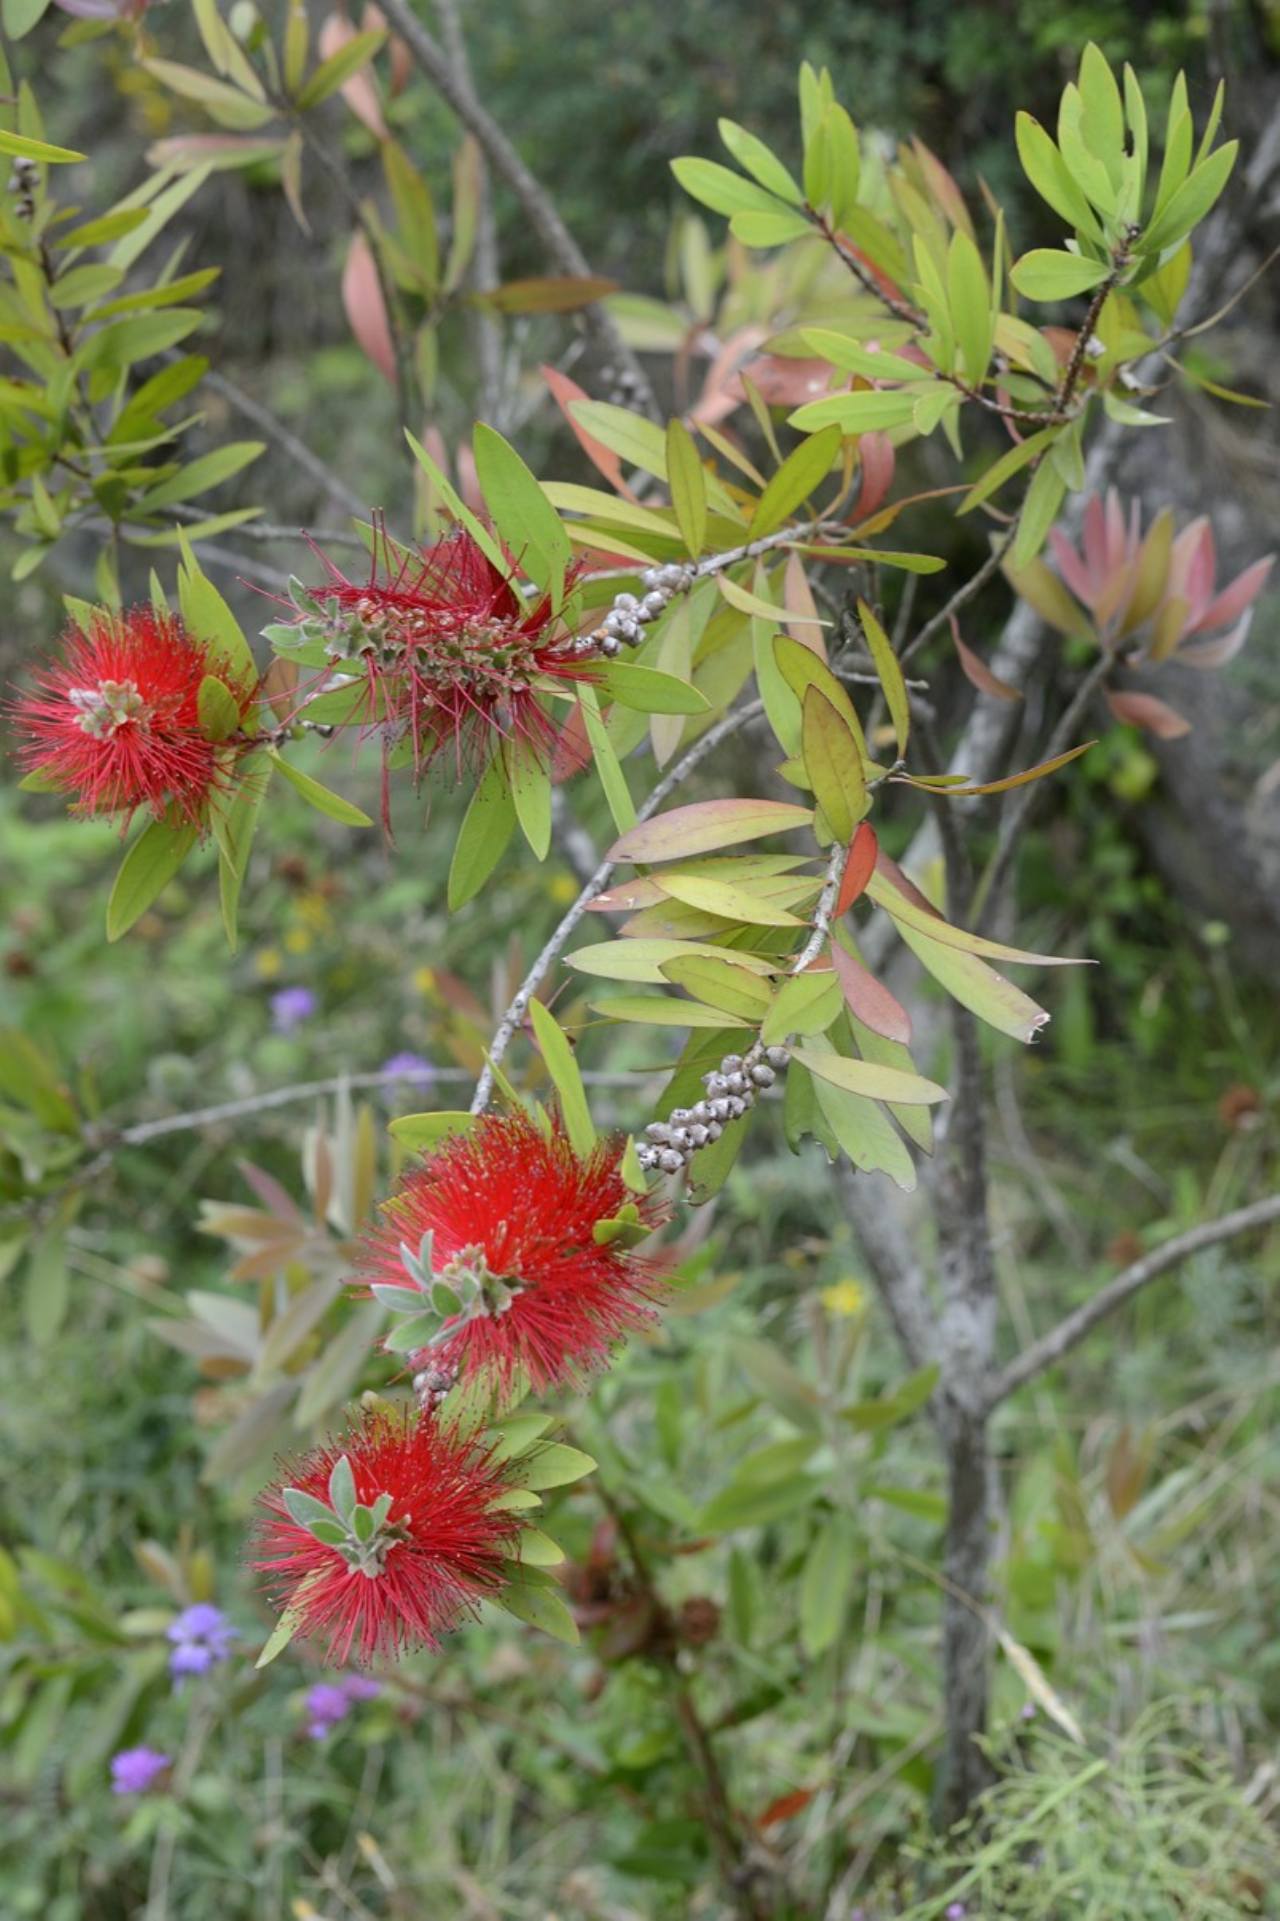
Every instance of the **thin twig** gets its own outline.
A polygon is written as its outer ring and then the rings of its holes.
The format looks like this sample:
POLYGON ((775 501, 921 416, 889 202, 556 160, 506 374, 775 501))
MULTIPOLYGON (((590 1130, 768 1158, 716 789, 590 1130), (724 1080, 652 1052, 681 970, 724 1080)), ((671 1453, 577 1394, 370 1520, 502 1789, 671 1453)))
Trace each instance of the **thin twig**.
POLYGON ((1017 525, 1016 520, 997 537, 983 563, 922 626, 899 654, 899 665, 905 664, 948 622, 955 613, 978 593, 999 569, 1006 552, 1016 537, 1017 525))
POLYGON ((793 975, 801 974, 820 953, 830 934, 835 909, 848 859, 848 844, 838 839, 832 848, 822 889, 816 906, 811 933, 788 971, 793 975))
MULTIPOLYGON (((495 1068, 500 1065, 537 989, 593 901, 606 889, 618 862, 607 856, 591 875, 533 963, 498 1025, 471 1104, 471 1113, 481 1113, 492 1096, 495 1068)), ((698 739, 660 781, 637 810, 637 823, 649 819, 673 792, 720 743, 763 711, 763 701, 756 699, 730 712, 698 739)))
MULTIPOLYGON (((211 370, 202 375, 202 385, 221 396, 229 405, 259 428, 288 458, 296 468, 307 474, 335 504, 360 517, 367 513, 367 506, 323 460, 265 405, 223 374, 211 370)), ((181 358, 175 351, 163 356, 170 361, 181 358)))
MULTIPOLYGON (((1031 813, 1040 798, 1041 782, 1033 782, 1011 794, 998 836, 996 848, 970 904, 969 919, 975 931, 985 932, 998 908, 1003 887, 1031 813)), ((1042 758, 1048 761, 1066 750, 1095 693, 1114 665, 1113 657, 1104 652, 1081 682, 1051 736, 1042 758)))
POLYGON ((409 354, 402 323, 399 297, 382 258, 380 237, 347 173, 316 133, 307 116, 290 110, 286 102, 276 101, 277 109, 288 112, 307 150, 322 168, 345 202, 365 241, 374 270, 392 344, 398 413, 402 427, 413 425, 411 412, 413 381, 409 354))
MULTIPOLYGON (((589 263, 563 221, 549 195, 443 49, 429 33, 406 0, 386 0, 381 9, 389 24, 405 43, 414 60, 464 125, 474 136, 496 174, 507 182, 556 269, 570 277, 593 278, 589 263)), ((640 404, 655 420, 660 414, 648 377, 606 308, 595 302, 584 311, 588 324, 615 364, 627 371, 640 404)))
MULTIPOLYGON (((475 338, 480 377, 480 398, 476 417, 499 429, 506 424, 501 417, 504 386, 502 360, 503 336, 500 322, 494 313, 480 307, 475 314, 475 338)), ((481 291, 490 291, 500 284, 500 263, 489 168, 482 155, 473 256, 469 276, 470 283, 481 291)), ((457 0, 435 0, 445 52, 460 89, 475 98, 474 82, 457 0)))
POLYGON ((1052 1331, 1035 1342, 993 1379, 988 1389, 985 1405, 990 1409, 1063 1358, 1096 1327, 1151 1282, 1201 1250, 1280 1220, 1280 1192, 1176 1236, 1127 1267, 1094 1297, 1067 1317, 1052 1331))

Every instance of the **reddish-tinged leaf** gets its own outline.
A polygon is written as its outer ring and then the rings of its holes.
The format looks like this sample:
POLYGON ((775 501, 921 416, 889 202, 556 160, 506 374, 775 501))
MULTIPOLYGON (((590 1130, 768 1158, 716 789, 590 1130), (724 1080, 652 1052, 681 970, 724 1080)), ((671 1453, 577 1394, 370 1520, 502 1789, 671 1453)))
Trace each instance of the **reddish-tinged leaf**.
POLYGON ((852 1013, 868 1028, 887 1039, 909 1046, 912 1030, 909 1015, 889 990, 837 942, 832 942, 831 949, 832 961, 847 1003, 852 1013))
POLYGON ((571 778, 585 767, 592 757, 592 747, 588 736, 584 712, 580 705, 575 705, 557 735, 552 755, 551 772, 553 783, 559 784, 571 778))
POLYGON ((744 841, 811 825, 813 810, 788 803, 742 798, 691 803, 636 826, 616 841, 608 856, 614 860, 647 861, 666 860, 715 850, 744 841))
POLYGON ((1135 691, 1108 691, 1106 697, 1108 705, 1115 718, 1125 723, 1137 725, 1155 737, 1164 740, 1179 738, 1190 732, 1190 722, 1160 699, 1149 694, 1135 691))
POLYGON ((953 614, 950 622, 953 639, 962 671, 969 682, 980 692, 1005 701, 1016 701, 1022 698, 1021 692, 995 675, 975 652, 968 647, 961 637, 957 620, 953 614))
POLYGON ((862 480, 856 508, 857 517, 861 521, 874 514, 886 499, 894 477, 896 457, 893 446, 887 435, 879 431, 870 431, 861 436, 858 449, 862 480))
POLYGON ((753 359, 745 370, 766 405, 793 408, 823 396, 828 391, 832 370, 827 362, 816 359, 801 359, 765 354, 753 359))
MULTIPOLYGON (((380 142, 390 137, 382 113, 377 89, 368 68, 361 68, 344 81, 339 90, 348 107, 380 142)), ((339 14, 334 13, 323 23, 318 39, 318 48, 322 61, 327 61, 358 36, 352 25, 339 14)))
POLYGON ((599 472, 623 498, 634 501, 635 494, 625 480, 620 457, 588 433, 573 416, 571 402, 589 400, 590 396, 570 377, 552 366, 543 364, 540 368, 543 378, 580 445, 599 472))
POLYGON ((763 1831, 769 1827, 792 1817, 802 1811, 814 1797, 816 1791, 802 1788, 791 1791, 778 1797, 759 1816, 756 1823, 758 1830, 763 1831))
POLYGON ((783 599, 787 614, 785 625, 789 635, 825 661, 827 656, 820 619, 802 559, 793 549, 788 554, 784 575, 783 599))
POLYGON ((358 230, 352 236, 342 277, 342 296, 345 312, 357 342, 370 360, 389 381, 395 381, 395 354, 390 326, 372 253, 363 232, 358 230))
POLYGON ((863 821, 857 827, 850 842, 845 867, 833 917, 839 920, 861 895, 876 867, 878 855, 878 841, 874 830, 868 821, 863 821))
POLYGON ((612 888, 596 897, 590 905, 590 912, 631 912, 654 905, 667 897, 663 889, 656 880, 645 877, 635 877, 631 881, 612 888))

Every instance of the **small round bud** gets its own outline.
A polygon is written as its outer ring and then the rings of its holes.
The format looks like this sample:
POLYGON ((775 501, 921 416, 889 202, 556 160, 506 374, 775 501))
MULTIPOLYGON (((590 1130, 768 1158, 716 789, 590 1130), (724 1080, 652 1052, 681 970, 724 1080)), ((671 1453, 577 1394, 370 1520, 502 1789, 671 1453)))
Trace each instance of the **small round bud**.
POLYGON ((622 643, 614 634, 605 634, 600 641, 600 651, 606 658, 614 658, 621 653, 622 643))
POLYGON ((769 1064, 776 1069, 781 1070, 785 1069, 788 1064, 790 1057, 789 1050, 783 1046, 776 1045, 766 1048, 766 1058, 769 1064))
POLYGON ((663 1171, 669 1173, 680 1172, 684 1165, 684 1156, 673 1148, 666 1148, 659 1153, 658 1164, 663 1171))
POLYGON ((702 1147, 707 1143, 709 1137, 708 1128, 705 1124, 694 1122, 686 1131, 689 1143, 695 1149, 702 1147))
POLYGON ((668 1123, 656 1121, 647 1125, 645 1129, 646 1136, 652 1143, 665 1144, 670 1141, 671 1130, 668 1123))
POLYGON ((730 1075, 743 1067, 743 1057, 737 1053, 726 1055, 720 1063, 721 1071, 726 1075, 730 1075))
POLYGON ((667 596, 659 591, 650 591, 645 595, 640 607, 641 616, 651 620, 655 619, 664 612, 667 604, 667 596))
POLYGON ((620 614, 629 614, 634 613, 641 603, 635 595, 629 592, 621 592, 614 596, 613 607, 613 612, 620 614))
POLYGON ((722 1097, 712 1100, 709 1105, 712 1116, 721 1123, 731 1117, 731 1105, 729 1097, 722 1097))
POLYGON ((686 1152, 692 1144, 690 1132, 686 1127, 671 1128, 669 1143, 672 1147, 686 1152))
POLYGON ((746 1077, 742 1072, 735 1070, 725 1076, 725 1089, 730 1095, 739 1096, 744 1092, 748 1084, 746 1077))
POLYGON ((706 1131, 709 1142, 713 1142, 719 1139, 724 1131, 720 1121, 712 1120, 707 1123, 706 1131))
POLYGON ((682 1125, 690 1119, 690 1109, 679 1107, 671 1111, 668 1118, 673 1125, 682 1125))
POLYGON ((756 1087, 767 1088, 773 1085, 776 1079, 776 1075, 774 1069, 766 1063, 760 1062, 752 1065, 749 1071, 751 1081, 756 1087))
POLYGON ((747 1104, 743 1098, 736 1096, 731 1096, 726 1103, 729 1119, 739 1119, 746 1111, 747 1104))

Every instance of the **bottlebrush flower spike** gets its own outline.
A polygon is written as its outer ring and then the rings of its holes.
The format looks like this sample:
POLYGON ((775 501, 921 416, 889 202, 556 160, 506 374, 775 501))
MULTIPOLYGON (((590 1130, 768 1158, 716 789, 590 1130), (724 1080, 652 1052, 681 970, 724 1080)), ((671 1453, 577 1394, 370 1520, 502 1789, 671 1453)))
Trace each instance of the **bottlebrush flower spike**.
POLYGON ((498 1462, 492 1442, 470 1436, 432 1411, 413 1418, 377 1408, 339 1443, 332 1442, 287 1467, 282 1479, 263 1492, 253 1565, 299 1635, 327 1640, 325 1659, 336 1666, 353 1657, 365 1663, 418 1647, 437 1648, 441 1637, 509 1583, 520 1530, 520 1517, 502 1503, 518 1480, 518 1464, 498 1462))
POLYGON ((582 1383, 619 1341, 650 1318, 660 1290, 653 1268, 632 1250, 659 1221, 653 1203, 632 1193, 623 1177, 619 1145, 602 1142, 588 1157, 578 1155, 560 1130, 546 1134, 524 1113, 482 1116, 466 1134, 449 1139, 408 1176, 386 1208, 387 1225, 367 1243, 360 1272, 379 1300, 408 1317, 387 1339, 389 1349, 413 1355, 423 1390, 492 1369, 504 1391, 522 1371, 535 1392, 582 1383))
POLYGON ((293 629, 274 627, 268 635, 284 648, 319 640, 335 659, 357 660, 368 685, 370 722, 386 729, 388 744, 408 739, 417 771, 452 742, 459 776, 467 763, 482 765, 495 739, 525 737, 549 754, 556 727, 537 699, 535 684, 541 677, 568 682, 589 678, 592 664, 575 650, 574 638, 553 611, 549 597, 524 598, 466 531, 458 530, 416 554, 398 547, 378 526, 368 580, 355 583, 317 549, 329 576, 323 587, 305 591, 302 618, 293 629))
POLYGON ((1127 516, 1117 491, 1110 490, 1105 499, 1093 495, 1086 507, 1079 551, 1055 528, 1049 537, 1064 584, 1092 615, 1104 645, 1116 651, 1144 628, 1147 640, 1132 650, 1133 659, 1156 662, 1175 656, 1187 665, 1204 669, 1222 665, 1238 652, 1248 635, 1253 606, 1268 580, 1274 555, 1254 563, 1222 590, 1216 590, 1216 555, 1212 529, 1206 517, 1197 519, 1175 536, 1172 515, 1164 509, 1143 537, 1139 502, 1131 501, 1127 516))
POLYGON ((86 633, 74 627, 64 636, 62 657, 36 674, 36 687, 13 704, 13 719, 20 738, 18 755, 26 770, 72 796, 74 811, 84 814, 131 814, 146 807, 158 818, 172 808, 190 823, 206 824, 211 801, 225 779, 225 761, 216 742, 202 729, 199 692, 206 678, 216 679, 230 693, 242 720, 253 702, 255 687, 237 679, 174 617, 145 606, 123 614, 96 611, 86 633))

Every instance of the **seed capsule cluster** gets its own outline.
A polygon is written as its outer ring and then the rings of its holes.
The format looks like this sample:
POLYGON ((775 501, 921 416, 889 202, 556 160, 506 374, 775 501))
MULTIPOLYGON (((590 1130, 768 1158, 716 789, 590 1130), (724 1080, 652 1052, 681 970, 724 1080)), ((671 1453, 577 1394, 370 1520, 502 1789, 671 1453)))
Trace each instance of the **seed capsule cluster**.
POLYGON ((690 1108, 676 1108, 666 1121, 652 1122, 646 1129, 646 1140, 638 1145, 637 1155, 642 1168, 672 1175, 684 1169, 698 1150, 718 1139, 727 1123, 743 1116, 753 1105, 758 1095, 772 1086, 789 1061, 789 1050, 783 1046, 765 1046, 758 1040, 744 1055, 729 1054, 703 1078, 707 1094, 690 1108))
POLYGON ((459 1370, 457 1366, 443 1367, 433 1362, 413 1374, 412 1386, 419 1405, 425 1413, 437 1408, 448 1394, 457 1380, 459 1370))
POLYGON ((642 597, 624 591, 615 596, 610 610, 596 630, 579 638, 574 651, 580 654, 601 654, 608 658, 615 658, 624 646, 635 647, 644 639, 644 627, 661 616, 673 596, 691 586, 696 577, 696 569, 690 565, 669 563, 645 569, 640 578, 645 591, 642 597))

